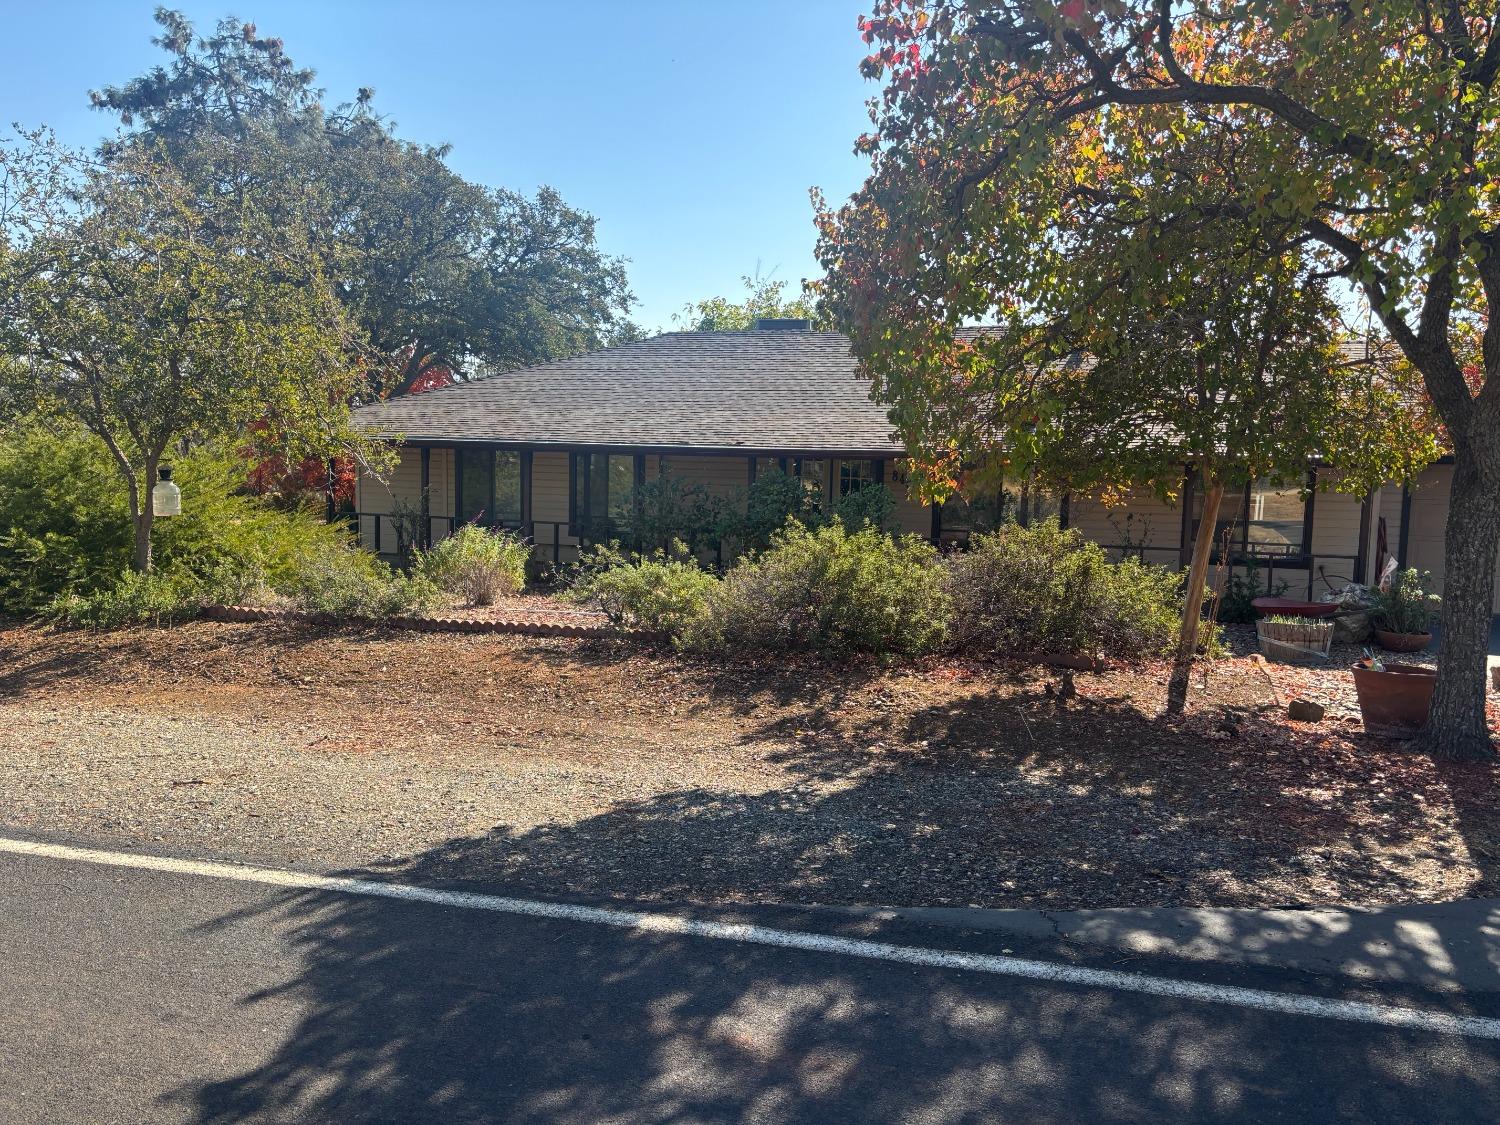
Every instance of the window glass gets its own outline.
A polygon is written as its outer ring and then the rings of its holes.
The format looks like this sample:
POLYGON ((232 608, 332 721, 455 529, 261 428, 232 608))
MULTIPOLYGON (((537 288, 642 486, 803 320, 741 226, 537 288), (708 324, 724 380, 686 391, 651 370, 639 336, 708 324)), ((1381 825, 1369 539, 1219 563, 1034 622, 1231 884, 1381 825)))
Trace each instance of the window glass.
POLYGON ((869 459, 857 460, 846 460, 839 461, 839 495, 843 496, 875 483, 875 462, 869 459))
POLYGON ((493 521, 518 524, 522 518, 521 453, 514 451, 499 451, 495 453, 494 470, 494 504, 493 521))
POLYGON ((607 512, 609 478, 608 467, 608 458, 604 455, 595 453, 588 456, 590 484, 589 493, 589 507, 586 522, 592 524, 600 520, 607 512))
POLYGON ((826 497, 826 466, 824 461, 808 459, 796 459, 793 473, 802 480, 806 491, 812 494, 821 501, 826 497))
POLYGON ((1256 482, 1250 489, 1247 529, 1248 551, 1253 554, 1271 556, 1295 556, 1303 553, 1306 503, 1299 487, 1274 486, 1266 482, 1256 482))
POLYGON ((780 458, 772 457, 758 457, 754 459, 755 469, 755 477, 758 478, 782 471, 780 458))
POLYGON ((622 519, 629 514, 633 499, 635 480, 635 459, 633 455, 612 455, 607 456, 607 505, 601 505, 596 494, 595 510, 605 512, 613 520, 622 519))
POLYGON ((457 521, 461 524, 476 521, 488 523, 492 517, 490 510, 493 482, 494 461, 489 450, 460 450, 458 454, 460 479, 460 503, 457 521))

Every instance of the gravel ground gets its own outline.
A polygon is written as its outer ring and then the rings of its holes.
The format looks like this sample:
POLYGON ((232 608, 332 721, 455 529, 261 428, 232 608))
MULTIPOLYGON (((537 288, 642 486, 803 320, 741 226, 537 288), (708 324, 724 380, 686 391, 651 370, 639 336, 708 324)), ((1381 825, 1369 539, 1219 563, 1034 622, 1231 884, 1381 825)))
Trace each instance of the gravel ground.
POLYGON ((675 900, 1071 907, 1179 904, 1266 905, 1435 901, 1500 892, 1500 769, 1436 763, 1359 733, 1346 672, 1263 667, 1245 656, 1218 662, 1196 679, 1190 715, 1174 722, 1160 717, 1166 670, 1160 664, 1072 677, 1076 698, 1051 670, 932 661, 890 669, 781 660, 773 666, 719 667, 614 643, 199 622, 174 629, 54 634, 0 625, 0 825, 264 861, 369 868, 435 882, 509 887, 544 894, 675 900), (1330 717, 1312 726, 1285 723, 1275 696, 1322 693, 1330 717))

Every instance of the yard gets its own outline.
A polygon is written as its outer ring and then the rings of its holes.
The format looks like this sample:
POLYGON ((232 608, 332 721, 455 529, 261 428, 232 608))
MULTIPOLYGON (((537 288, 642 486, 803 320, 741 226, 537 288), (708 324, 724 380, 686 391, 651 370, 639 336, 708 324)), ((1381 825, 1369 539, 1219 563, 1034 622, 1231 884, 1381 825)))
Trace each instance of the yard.
POLYGON ((1330 715, 1315 726, 1285 722, 1262 667, 1244 657, 1219 662, 1195 682, 1190 714, 1176 724, 1159 719, 1166 675, 1159 665, 1073 677, 1077 696, 1068 699, 1060 673, 1032 667, 929 660, 899 668, 793 660, 732 668, 604 642, 200 622, 168 630, 46 633, 16 624, 0 630, 0 823, 15 829, 322 867, 365 867, 409 878, 508 887, 552 896, 703 901, 1076 907, 1163 904, 1271 905, 1442 900, 1500 892, 1500 768, 1436 763, 1361 734, 1342 675, 1269 667, 1278 692, 1323 693, 1330 715))

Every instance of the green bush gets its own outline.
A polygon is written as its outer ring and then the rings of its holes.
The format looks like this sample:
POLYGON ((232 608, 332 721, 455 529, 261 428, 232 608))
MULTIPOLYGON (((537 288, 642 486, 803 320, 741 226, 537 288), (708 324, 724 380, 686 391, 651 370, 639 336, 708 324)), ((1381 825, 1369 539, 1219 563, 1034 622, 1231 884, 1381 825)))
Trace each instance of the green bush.
POLYGON ((305 612, 339 617, 380 618, 415 612, 442 603, 443 593, 422 574, 404 574, 354 548, 339 552, 323 552, 304 556, 291 580, 277 587, 278 591, 292 600, 296 608, 305 612))
MULTIPOLYGON (((101 441, 75 425, 34 422, 0 432, 0 610, 23 615, 39 612, 68 594, 111 596, 131 561, 132 536, 125 487, 101 441)), ((210 588, 224 585, 232 574, 239 585, 263 581, 273 585, 291 580, 302 557, 348 550, 348 530, 323 523, 321 511, 310 508, 282 510, 245 491, 246 461, 234 451, 200 448, 175 460, 175 479, 183 490, 183 515, 156 522, 153 537, 157 570, 177 575, 173 582, 197 581, 210 588)))
POLYGON ((1161 653, 1169 646, 1180 618, 1179 578, 1164 568, 1145 565, 1133 558, 1112 565, 1101 548, 1073 530, 1062 530, 1054 518, 1026 527, 1012 525, 972 538, 967 550, 951 555, 946 566, 945 588, 953 608, 947 643, 953 651, 978 655, 1010 655, 1041 652, 1132 655, 1161 653))
POLYGON ((67 593, 56 598, 43 609, 43 616, 54 624, 78 628, 111 629, 146 623, 158 625, 186 619, 196 615, 204 604, 200 589, 190 576, 158 571, 142 574, 127 570, 118 575, 112 583, 98 586, 86 593, 67 593))
POLYGON ((1392 577, 1389 589, 1377 592, 1374 615, 1377 626, 1385 631, 1401 634, 1421 634, 1429 632, 1441 609, 1441 597, 1428 591, 1431 581, 1431 573, 1408 568, 1396 572, 1392 577))
POLYGON ((708 601, 720 581, 697 565, 688 553, 686 545, 677 542, 672 553, 659 552, 652 556, 629 560, 609 548, 599 548, 581 565, 579 577, 567 594, 570 600, 601 610, 616 627, 659 632, 676 640, 703 615, 708 601))
POLYGON ((777 469, 761 473, 744 491, 744 501, 733 505, 736 515, 728 534, 746 551, 763 550, 769 546, 774 536, 793 518, 806 527, 820 526, 824 519, 821 493, 800 478, 777 469))
POLYGON ((728 509, 723 497, 713 495, 704 486, 674 477, 669 474, 636 485, 631 494, 631 505, 621 517, 590 529, 589 538, 597 542, 616 539, 629 551, 640 554, 669 550, 674 542, 682 541, 692 553, 717 551, 725 535, 728 509))
POLYGON ((468 523, 427 551, 414 553, 414 570, 442 590, 461 597, 471 606, 489 606, 500 596, 517 593, 525 586, 526 566, 531 556, 531 547, 524 539, 504 531, 490 530, 468 523))
POLYGON ((793 521, 775 535, 768 550, 737 562, 708 598, 704 613, 687 625, 683 644, 696 650, 735 653, 744 650, 810 650, 833 654, 856 652, 914 654, 934 647, 943 633, 947 604, 935 549, 915 537, 893 538, 871 527, 849 533, 839 521, 813 530, 793 521))
POLYGON ((1285 580, 1275 580, 1270 588, 1262 583, 1259 565, 1253 561, 1248 561, 1243 576, 1232 573, 1220 597, 1215 614, 1215 620, 1221 624, 1253 624, 1259 616, 1252 603, 1257 599, 1265 596, 1278 597, 1285 593, 1289 587, 1285 580))
POLYGON ((882 530, 890 530, 895 516, 896 500, 892 492, 882 485, 867 485, 849 492, 838 499, 833 506, 832 516, 842 522, 846 528, 857 529, 867 526, 882 530))

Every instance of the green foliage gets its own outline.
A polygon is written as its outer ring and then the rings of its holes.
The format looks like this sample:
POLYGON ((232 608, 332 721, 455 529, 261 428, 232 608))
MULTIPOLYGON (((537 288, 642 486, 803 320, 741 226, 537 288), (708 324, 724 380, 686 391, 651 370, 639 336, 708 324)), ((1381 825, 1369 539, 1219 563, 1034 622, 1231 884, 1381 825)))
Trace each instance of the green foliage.
POLYGON ((599 251, 593 217, 568 205, 554 189, 544 187, 531 197, 466 181, 447 165, 448 148, 403 141, 373 106, 373 90, 360 89, 352 103, 326 109, 312 71, 295 66, 281 42, 229 18, 199 39, 182 13, 158 9, 165 63, 124 84, 92 93, 95 107, 118 114, 128 132, 125 145, 161 146, 201 191, 234 193, 246 212, 313 232, 329 275, 349 312, 379 352, 393 358, 398 389, 405 390, 436 366, 461 377, 475 368, 505 370, 597 348, 634 330, 624 316, 632 302, 622 261, 599 251))
POLYGON ((837 499, 833 505, 832 516, 847 528, 854 529, 869 527, 879 530, 890 530, 895 516, 896 500, 890 490, 882 485, 871 484, 853 490, 837 499))
POLYGON ((752 328, 755 321, 762 318, 788 318, 814 320, 814 327, 827 327, 818 322, 816 306, 807 294, 786 299, 783 295, 789 282, 745 276, 741 279, 747 294, 739 301, 720 296, 690 303, 672 319, 679 329, 695 331, 742 331, 752 328))
POLYGON ((469 523, 425 552, 415 552, 415 569, 440 589, 462 597, 470 606, 488 606, 499 596, 514 594, 523 589, 526 578, 526 565, 531 556, 531 547, 526 541, 508 532, 487 529, 469 523))
POLYGON ((355 360, 356 342, 304 233, 197 193, 177 168, 144 150, 125 151, 103 165, 60 149, 43 135, 0 149, 0 175, 14 194, 0 220, 0 347, 17 359, 0 367, 0 396, 21 412, 75 420, 105 441, 124 485, 135 537, 133 568, 150 567, 152 518, 149 495, 158 467, 180 443, 239 440, 249 424, 268 423, 264 435, 292 460, 349 451, 371 460, 381 457, 368 437, 352 429, 346 406, 364 377, 355 360))
POLYGON ((811 650, 829 654, 855 653, 914 654, 933 648, 942 634, 948 610, 935 549, 915 537, 893 538, 870 527, 850 533, 838 521, 813 530, 793 521, 774 535, 768 550, 737 562, 709 598, 705 614, 689 624, 683 639, 687 648, 715 652, 811 650))
POLYGON ((192 617, 201 609, 203 602, 201 590, 190 576, 163 571, 144 573, 127 570, 120 573, 113 581, 101 584, 85 593, 69 593, 60 596, 43 608, 43 616, 54 624, 67 627, 107 630, 138 624, 163 625, 192 617))
POLYGON ((1262 582, 1259 565, 1251 561, 1246 564, 1245 575, 1231 574, 1217 604, 1215 619, 1222 624, 1254 624, 1259 616, 1252 603, 1260 597, 1279 597, 1289 589, 1288 582, 1277 579, 1273 588, 1269 588, 1262 582))
POLYGON ((628 551, 639 554, 670 550, 674 542, 682 542, 692 554, 716 551, 724 539, 728 507, 724 498, 711 494, 702 485, 681 480, 668 473, 636 485, 632 492, 632 505, 625 515, 590 537, 597 540, 617 539, 628 551))
POLYGON ((685 545, 678 543, 673 551, 629 559, 608 548, 599 548, 583 562, 579 578, 567 593, 571 600, 600 610, 618 628, 644 630, 668 636, 677 641, 704 613, 708 602, 720 581, 697 565, 688 553, 685 545))
POLYGON ((808 527, 820 526, 824 521, 821 493, 796 476, 777 470, 759 473, 745 491, 743 505, 735 504, 736 518, 730 533, 745 550, 762 550, 769 546, 774 536, 792 519, 808 527))
POLYGON ((1112 565, 1102 548, 1049 519, 1026 528, 1013 524, 971 539, 969 549, 949 556, 944 584, 952 605, 947 644, 952 651, 976 655, 1015 655, 1052 652, 1072 654, 1155 655, 1167 648, 1181 614, 1179 578, 1164 568, 1148 566, 1133 558, 1112 565))
POLYGON ((1411 567, 1393 574, 1389 590, 1376 592, 1375 619, 1378 627, 1388 632, 1404 634, 1420 634, 1429 632, 1440 611, 1442 598, 1430 592, 1431 574, 1411 567))
MULTIPOLYGON (((0 610, 23 615, 39 611, 62 596, 112 590, 121 571, 130 566, 132 548, 125 486, 111 466, 109 454, 98 438, 63 420, 36 421, 0 431, 0 610)), ((201 446, 178 460, 176 478, 183 490, 183 515, 158 523, 158 563, 178 582, 200 583, 212 591, 288 581, 304 556, 349 549, 345 530, 325 524, 318 512, 308 509, 283 510, 242 491, 245 465, 236 454, 201 446)))
POLYGON ((418 612, 441 604, 444 595, 425 575, 398 572, 364 552, 351 549, 305 555, 289 580, 277 587, 277 592, 288 596, 299 611, 339 618, 380 618, 418 612))

